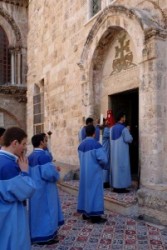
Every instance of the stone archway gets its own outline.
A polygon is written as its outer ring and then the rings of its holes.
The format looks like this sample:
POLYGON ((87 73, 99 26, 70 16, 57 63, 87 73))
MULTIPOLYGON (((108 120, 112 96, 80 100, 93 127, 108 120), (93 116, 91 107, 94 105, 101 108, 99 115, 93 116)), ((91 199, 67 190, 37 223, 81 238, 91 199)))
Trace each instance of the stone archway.
POLYGON ((100 74, 100 68, 103 67, 103 56, 105 56, 104 47, 106 48, 120 31, 123 30, 130 36, 135 48, 136 53, 137 63, 138 65, 142 60, 142 52, 144 47, 144 43, 145 37, 142 23, 139 21, 139 17, 135 13, 135 12, 126 8, 122 6, 110 6, 103 10, 103 12, 98 17, 87 37, 83 50, 80 61, 78 64, 82 71, 82 79, 83 99, 82 101, 84 104, 83 112, 87 114, 87 113, 92 114, 97 113, 94 110, 94 99, 93 86, 94 82, 93 78, 97 79, 100 74), (93 64, 97 61, 98 63, 93 64))
POLYGON ((9 47, 11 66, 11 84, 14 85, 19 85, 23 83, 24 85, 26 82, 26 73, 27 69, 26 62, 27 54, 25 42, 25 34, 23 30, 21 31, 17 22, 10 13, 2 7, 0 7, 0 24, 1 26, 4 30, 8 38, 9 44, 8 49, 9 47))
MULTIPOLYGON (((1 6, 0 9, 0 15, 8 22, 12 29, 15 35, 16 41, 16 42, 15 46, 18 47, 22 47, 22 42, 21 33, 14 19, 9 15, 7 11, 5 11, 1 6)), ((6 30, 4 26, 3 28, 6 30)))
POLYGON ((109 30, 105 32, 98 45, 93 55, 92 62, 91 61, 90 79, 92 88, 92 92, 91 103, 94 107, 94 115, 96 116, 100 114, 100 112, 106 115, 108 108, 108 96, 116 93, 121 92, 139 87, 138 74, 139 76, 139 70, 137 54, 132 40, 128 33, 123 29, 119 27, 114 27, 109 30), (133 81, 131 80, 133 75, 133 81), (117 82, 117 84, 114 83, 117 82))

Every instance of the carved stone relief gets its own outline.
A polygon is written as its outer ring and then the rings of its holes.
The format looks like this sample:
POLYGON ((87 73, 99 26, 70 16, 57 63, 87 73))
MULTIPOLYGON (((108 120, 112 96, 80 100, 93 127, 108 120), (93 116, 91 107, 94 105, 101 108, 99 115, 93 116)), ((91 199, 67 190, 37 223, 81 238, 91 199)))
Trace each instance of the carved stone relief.
POLYGON ((115 46, 115 59, 113 61, 113 65, 112 63, 113 70, 111 74, 117 73, 123 70, 125 70, 136 65, 133 62, 133 54, 130 48, 130 41, 127 37, 125 32, 121 32, 120 36, 119 34, 117 40, 118 44, 119 45, 115 46))

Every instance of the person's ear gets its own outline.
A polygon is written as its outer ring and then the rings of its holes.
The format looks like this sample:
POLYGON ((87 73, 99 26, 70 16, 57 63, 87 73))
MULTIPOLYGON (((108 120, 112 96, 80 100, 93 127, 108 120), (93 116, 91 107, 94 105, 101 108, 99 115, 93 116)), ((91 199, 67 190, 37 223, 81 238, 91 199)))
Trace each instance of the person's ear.
POLYGON ((14 149, 18 144, 18 140, 14 140, 11 142, 11 145, 14 149))
POLYGON ((15 146, 18 144, 18 140, 13 140, 11 144, 15 146))

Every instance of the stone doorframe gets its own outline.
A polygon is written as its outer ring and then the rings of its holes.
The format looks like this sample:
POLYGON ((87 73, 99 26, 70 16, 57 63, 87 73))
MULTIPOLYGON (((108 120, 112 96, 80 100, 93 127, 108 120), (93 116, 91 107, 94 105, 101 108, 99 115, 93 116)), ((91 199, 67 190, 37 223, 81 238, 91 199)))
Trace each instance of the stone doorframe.
POLYGON ((98 56, 103 57, 101 50, 101 46, 107 46, 107 36, 111 41, 111 37, 116 34, 118 30, 123 29, 129 34, 133 42, 137 53, 137 57, 139 72, 139 145, 139 154, 141 170, 140 181, 140 189, 144 188, 158 190, 162 187, 167 190, 167 173, 166 169, 167 165, 167 159, 166 155, 167 149, 167 137, 163 136, 167 133, 167 102, 165 101, 167 94, 167 78, 165 70, 167 69, 167 53, 166 49, 167 45, 167 31, 164 24, 163 26, 157 23, 151 15, 145 11, 138 9, 128 9, 122 6, 109 6, 100 13, 90 31, 85 42, 80 61, 78 64, 81 70, 81 82, 83 93, 83 97, 82 101, 83 105, 83 115, 93 115, 96 113, 95 106, 93 99, 93 85, 94 73, 97 74, 101 71, 102 64, 102 60, 98 60, 98 56), (93 68, 95 59, 96 59, 96 69, 93 68))

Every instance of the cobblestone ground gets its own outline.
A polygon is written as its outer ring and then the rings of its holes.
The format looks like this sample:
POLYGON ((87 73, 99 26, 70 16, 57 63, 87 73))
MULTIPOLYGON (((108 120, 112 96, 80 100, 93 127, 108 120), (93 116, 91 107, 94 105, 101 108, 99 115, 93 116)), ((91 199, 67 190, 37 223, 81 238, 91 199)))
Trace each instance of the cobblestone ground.
POLYGON ((59 235, 59 243, 53 245, 47 246, 32 246, 32 250, 38 250, 42 249, 49 250, 94 250, 101 249, 105 250, 109 249, 114 250, 124 250, 122 249, 131 250, 167 250, 167 229, 148 224, 142 221, 136 221, 131 218, 126 217, 109 211, 105 211, 105 215, 108 220, 105 224, 92 224, 87 221, 83 221, 81 217, 76 211, 76 197, 68 194, 60 190, 60 196, 63 210, 65 218, 65 224, 60 227, 58 237, 59 235))

